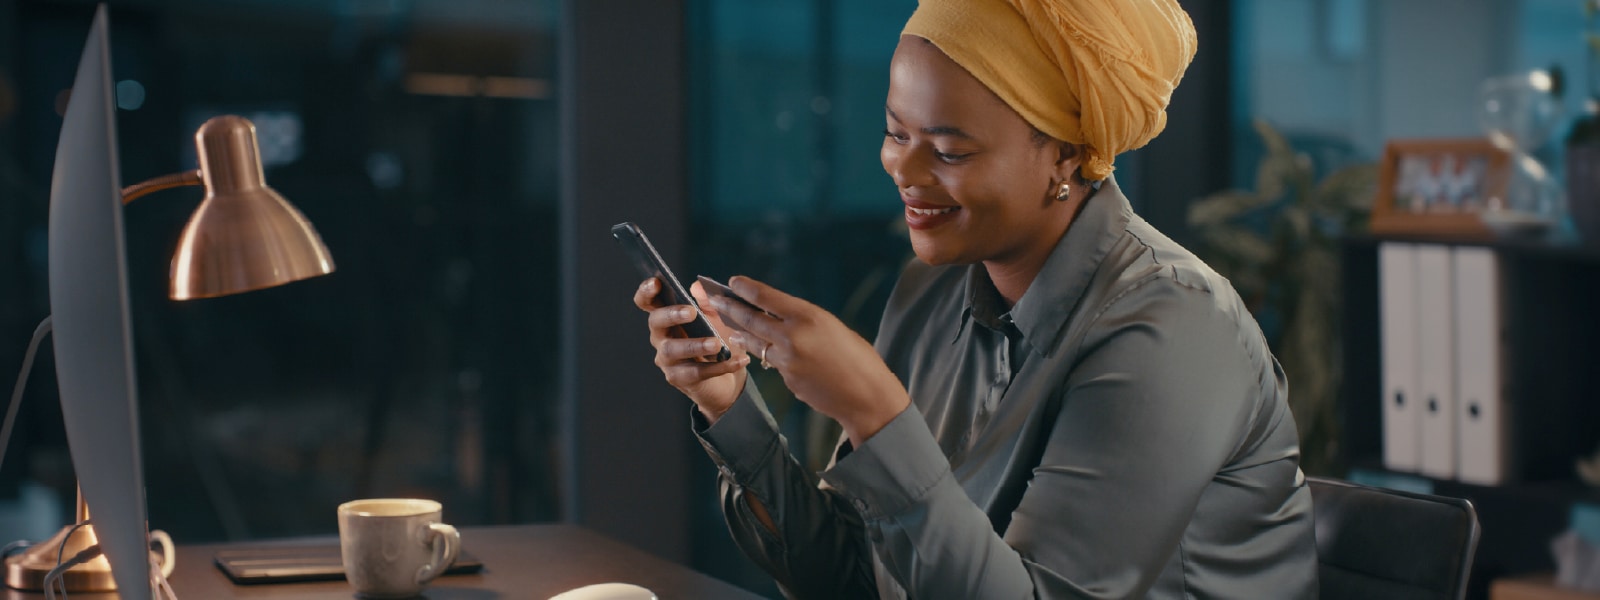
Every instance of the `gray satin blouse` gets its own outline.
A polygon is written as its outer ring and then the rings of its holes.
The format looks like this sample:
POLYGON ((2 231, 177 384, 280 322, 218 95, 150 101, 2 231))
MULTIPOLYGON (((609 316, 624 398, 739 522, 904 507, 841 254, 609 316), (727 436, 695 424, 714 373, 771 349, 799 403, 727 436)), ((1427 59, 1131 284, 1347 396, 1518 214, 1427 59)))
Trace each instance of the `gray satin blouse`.
POLYGON ((875 347, 909 390, 913 405, 857 449, 844 440, 820 480, 793 460, 753 384, 709 429, 696 413, 696 434, 719 467, 723 509, 736 542, 794 598, 1315 598, 1316 568, 1311 499, 1300 472, 1297 432, 1286 401, 1287 383, 1252 317, 1227 281, 1135 215, 1114 182, 1109 179, 1083 209, 1022 298, 1008 312, 981 265, 930 267, 914 261, 905 270, 888 304, 875 347), (756 496, 779 526, 775 534, 759 523, 742 496, 756 496))

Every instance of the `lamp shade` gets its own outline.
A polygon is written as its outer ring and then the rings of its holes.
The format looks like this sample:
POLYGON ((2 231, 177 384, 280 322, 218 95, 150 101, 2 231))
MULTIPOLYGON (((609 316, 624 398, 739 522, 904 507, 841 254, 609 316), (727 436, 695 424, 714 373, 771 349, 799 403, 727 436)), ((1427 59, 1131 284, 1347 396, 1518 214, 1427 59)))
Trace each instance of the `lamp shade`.
POLYGON ((279 194, 265 185, 254 125, 242 117, 227 115, 208 120, 195 134, 201 172, 207 195, 186 224, 172 263, 170 298, 180 300, 221 296, 270 287, 333 272, 334 266, 331 256, 311 223, 279 194))

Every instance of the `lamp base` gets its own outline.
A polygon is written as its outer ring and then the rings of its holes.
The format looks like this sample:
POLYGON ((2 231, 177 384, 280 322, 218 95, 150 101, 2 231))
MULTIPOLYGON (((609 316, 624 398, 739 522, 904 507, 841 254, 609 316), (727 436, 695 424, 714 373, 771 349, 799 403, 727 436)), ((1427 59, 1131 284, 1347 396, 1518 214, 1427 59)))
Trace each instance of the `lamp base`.
MULTIPOLYGON (((75 533, 70 526, 64 528, 47 541, 28 547, 25 551, 5 559, 5 584, 11 588, 27 591, 43 591, 45 576, 57 566, 58 555, 63 562, 70 560, 79 552, 98 543, 92 524, 78 528, 75 533)), ((69 593, 114 591, 116 586, 109 563, 105 556, 101 555, 85 563, 73 566, 63 574, 62 581, 69 593)), ((158 563, 161 559, 160 554, 152 553, 151 560, 158 563)))

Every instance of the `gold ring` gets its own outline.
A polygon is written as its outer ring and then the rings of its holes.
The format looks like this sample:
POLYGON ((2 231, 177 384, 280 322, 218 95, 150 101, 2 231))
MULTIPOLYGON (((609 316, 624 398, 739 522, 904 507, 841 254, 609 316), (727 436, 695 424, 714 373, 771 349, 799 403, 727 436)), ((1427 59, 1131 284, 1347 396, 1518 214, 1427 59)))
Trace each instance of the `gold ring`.
POLYGON ((770 348, 770 344, 762 348, 760 355, 760 366, 765 369, 771 369, 772 365, 768 362, 767 357, 767 353, 770 348))

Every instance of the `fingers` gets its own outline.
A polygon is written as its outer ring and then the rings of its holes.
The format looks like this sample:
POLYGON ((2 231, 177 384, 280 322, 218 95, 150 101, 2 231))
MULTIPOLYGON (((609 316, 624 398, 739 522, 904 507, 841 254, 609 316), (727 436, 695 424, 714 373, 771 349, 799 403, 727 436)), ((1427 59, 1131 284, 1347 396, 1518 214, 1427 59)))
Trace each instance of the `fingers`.
POLYGON ((651 309, 647 320, 649 327, 653 330, 664 330, 691 322, 695 319, 695 309, 687 305, 674 306, 651 309))
POLYGON ((685 389, 710 378, 737 371, 749 363, 749 358, 742 351, 734 353, 728 360, 709 363, 699 361, 704 357, 716 354, 722 346, 720 341, 715 338, 689 339, 670 338, 659 341, 655 362, 669 383, 681 389, 685 389))
POLYGON ((704 307, 708 302, 708 295, 705 291, 704 286, 697 280, 690 284, 690 291, 691 295, 700 306, 704 307))
MULTIPOLYGON (((751 361, 741 347, 730 342, 732 352, 729 359, 716 362, 705 362, 718 354, 723 342, 716 338, 684 339, 682 326, 699 318, 697 309, 689 305, 664 306, 659 296, 663 288, 658 278, 652 277, 642 282, 634 294, 634 305, 648 314, 647 321, 650 331, 650 342, 656 350, 655 362, 669 383, 700 403, 704 400, 696 397, 695 389, 707 389, 703 386, 710 380, 735 373, 735 387, 743 386, 743 375, 739 372, 751 361)), ((698 301, 703 303, 705 299, 704 291, 695 286, 694 293, 698 301)), ((706 311, 707 319, 714 319, 714 313, 706 311)))
POLYGON ((633 297, 634 304, 640 309, 648 312, 658 307, 657 297, 660 291, 660 281, 655 277, 650 277, 641 283, 637 289, 633 297))
MULTIPOLYGON (((690 285, 690 293, 707 319, 714 329, 725 334, 729 333, 724 320, 709 299, 709 295, 698 280, 690 285)), ((734 347, 733 351, 737 352, 743 349, 734 347)))
POLYGON ((661 340, 657 347, 656 365, 665 368, 686 361, 694 361, 701 358, 716 355, 722 347, 721 342, 715 338, 686 339, 678 338, 669 338, 661 340))
POLYGON ((647 322, 650 332, 650 343, 658 348, 665 339, 682 339, 681 326, 690 322, 696 318, 694 308, 684 305, 655 308, 650 310, 647 318, 647 322))
POLYGON ((709 305, 717 310, 721 320, 735 330, 748 334, 745 338, 758 338, 755 342, 748 346, 753 350, 759 350, 767 341, 785 337, 781 329, 783 321, 771 315, 719 296, 710 298, 709 305))
POLYGON ((738 354, 728 360, 713 363, 682 362, 660 367, 668 383, 682 390, 712 378, 736 372, 744 368, 750 361, 749 356, 738 354))
POLYGON ((781 319, 787 319, 804 314, 813 307, 811 303, 783 292, 771 286, 745 276, 735 276, 729 280, 729 285, 741 298, 781 319))
POLYGON ((780 364, 786 363, 785 359, 788 354, 788 347, 786 339, 774 342, 746 337, 742 334, 737 333, 730 337, 730 344, 735 344, 743 348, 750 354, 756 357, 763 369, 778 368, 780 364))

